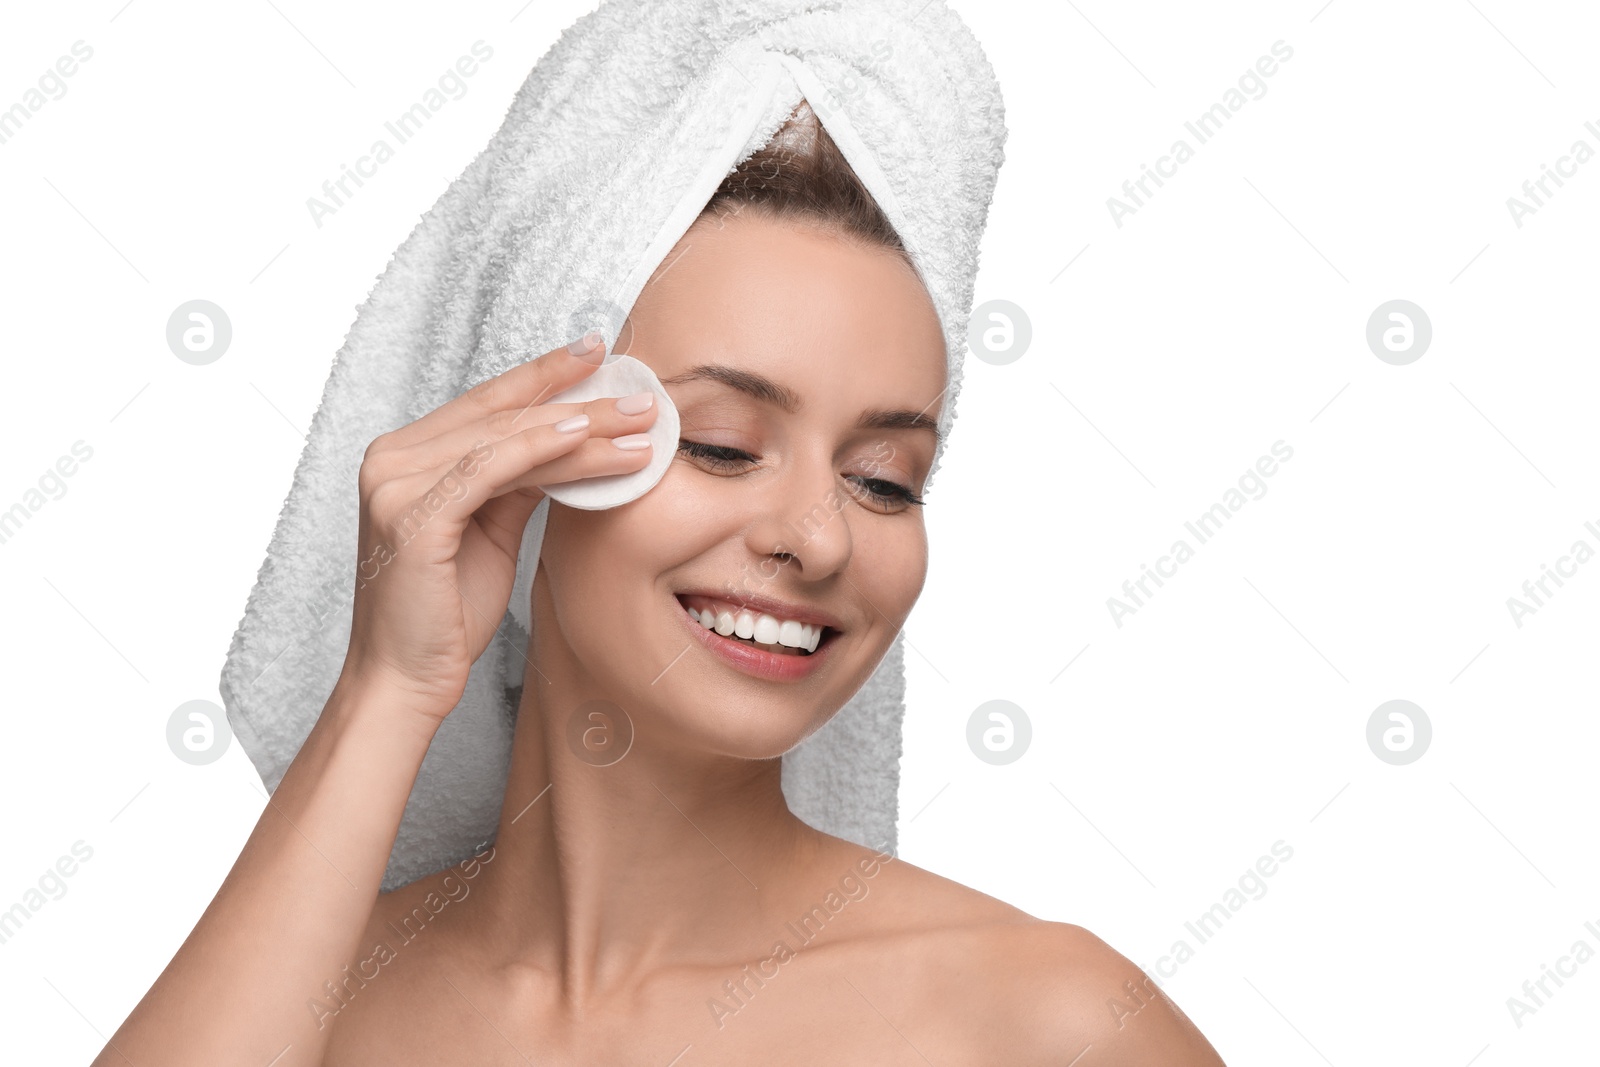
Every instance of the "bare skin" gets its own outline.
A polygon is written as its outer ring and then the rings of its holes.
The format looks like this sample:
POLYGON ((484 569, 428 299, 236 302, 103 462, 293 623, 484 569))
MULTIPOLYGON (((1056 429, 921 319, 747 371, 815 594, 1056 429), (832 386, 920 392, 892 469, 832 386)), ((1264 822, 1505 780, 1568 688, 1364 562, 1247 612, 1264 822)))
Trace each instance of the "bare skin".
POLYGON ((1134 965, 1082 927, 1046 921, 883 853, 815 831, 790 812, 781 792, 781 756, 823 725, 871 676, 920 595, 929 560, 921 509, 892 493, 894 485, 921 494, 936 444, 926 426, 859 427, 869 408, 938 415, 945 385, 942 331, 922 283, 891 254, 816 228, 745 214, 696 224, 639 297, 618 347, 652 366, 680 410, 684 440, 738 452, 734 463, 681 451, 656 488, 625 506, 595 513, 553 506, 533 590, 533 632, 498 835, 476 858, 387 894, 375 894, 419 760, 507 605, 520 535, 542 484, 641 467, 648 453, 620 453, 604 439, 648 427, 655 411, 622 417, 609 400, 569 406, 539 403, 585 373, 561 350, 389 436, 363 466, 363 507, 391 516, 430 487, 488 428, 496 444, 459 523, 432 530, 434 557, 401 555, 359 598, 346 674, 229 878, 185 946, 97 1061, 191 1063, 250 1061, 338 1065, 451 1062, 668 1065, 743 1063, 1221 1065, 1201 1033, 1134 965), (730 584, 830 614, 839 632, 820 668, 793 682, 739 671, 700 643, 676 593, 730 584), (601 762, 573 747, 568 726, 597 700, 621 711, 633 734, 622 758, 601 762), (594 419, 583 441, 516 448, 505 409, 543 427, 582 408, 594 419), (705 363, 763 376, 796 394, 793 412, 718 380, 682 380, 705 363))
MULTIPOLYGON (((933 1064, 1105 1065, 1222 1064, 1202 1035, 1136 966, 1080 926, 1046 922, 925 870, 825 835, 807 860, 814 892, 787 911, 771 915, 766 937, 743 956, 689 958, 629 981, 625 989, 580 1007, 562 998, 554 975, 521 965, 493 949, 494 923, 472 907, 471 881, 454 872, 455 902, 438 906, 452 891, 446 874, 431 876, 381 898, 361 943, 388 946, 389 955, 365 951, 364 983, 341 976, 340 1000, 319 998, 333 1038, 326 1063, 340 1065, 459 1061, 486 1064, 933 1064), (430 922, 399 926, 432 892, 437 910, 430 922), (864 863, 875 874, 858 877, 848 897, 839 888, 841 877, 864 863), (779 939, 794 953, 786 958, 773 949, 779 939)), ((503 857, 497 847, 478 877, 503 857)))
POLYGON ((681 636, 672 590, 715 583, 775 551, 783 529, 855 472, 920 486, 933 456, 927 430, 850 431, 862 408, 903 408, 936 416, 944 383, 942 334, 921 284, 887 253, 751 217, 692 231, 635 307, 624 344, 668 383, 696 363, 721 361, 766 375, 801 395, 795 415, 716 383, 668 384, 688 439, 739 449, 761 458, 720 474, 683 455, 653 493, 615 512, 553 514, 534 588, 534 635, 499 834, 474 879, 430 877, 380 899, 362 942, 390 946, 395 956, 365 988, 352 984, 334 1019, 329 1064, 360 1064, 455 1055, 480 1063, 623 1064, 790 1062, 1064 1064, 1090 1046, 1078 1064, 1221 1064, 1202 1037, 1131 963, 1082 928, 1047 922, 914 866, 814 830, 787 811, 776 760, 866 681, 920 593, 928 555, 918 508, 849 503, 809 536, 760 592, 825 608, 842 619, 846 654, 799 685, 748 679, 681 636), (595 768, 571 757, 564 736, 571 708, 598 696, 631 710, 634 745, 617 764, 595 768), (405 942, 394 931, 433 892, 439 921, 405 942), (791 925, 832 892, 837 910, 803 931, 791 925), (1119 1021, 1106 1000, 1138 1005, 1121 984, 1132 979, 1148 1005, 1119 1021), (723 308, 766 308, 766 316, 719 315, 714 336, 704 322, 723 308), (774 958, 779 939, 796 955, 774 958))

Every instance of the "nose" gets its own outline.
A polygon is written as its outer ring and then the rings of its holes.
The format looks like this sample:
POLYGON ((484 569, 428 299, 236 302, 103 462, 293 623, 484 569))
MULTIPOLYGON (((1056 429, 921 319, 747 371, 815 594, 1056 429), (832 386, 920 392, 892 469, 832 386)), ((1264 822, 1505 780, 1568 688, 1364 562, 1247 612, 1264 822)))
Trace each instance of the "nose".
MULTIPOLYGON (((840 571, 848 564, 853 549, 848 510, 856 504, 838 483, 830 457, 798 457, 787 462, 780 476, 768 480, 758 503, 759 519, 748 526, 747 543, 752 553, 764 561, 775 556, 780 565, 795 567, 807 581, 815 581, 840 571)), ((774 569, 769 563, 763 572, 774 569)))

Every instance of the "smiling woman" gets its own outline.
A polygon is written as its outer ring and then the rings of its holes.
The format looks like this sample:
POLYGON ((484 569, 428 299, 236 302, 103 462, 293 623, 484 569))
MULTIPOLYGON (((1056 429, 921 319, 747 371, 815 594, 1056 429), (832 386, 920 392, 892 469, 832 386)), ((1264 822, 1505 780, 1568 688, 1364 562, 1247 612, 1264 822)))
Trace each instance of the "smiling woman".
MULTIPOLYGON (((604 511, 551 510, 534 591, 534 665, 553 681, 538 634, 563 634, 577 660, 595 665, 634 658, 658 666, 607 694, 623 708, 649 707, 663 741, 750 759, 774 759, 795 746, 839 710, 877 668, 920 593, 927 569, 927 543, 917 498, 932 462, 945 367, 942 333, 925 289, 899 256, 840 229, 824 214, 805 219, 778 214, 755 201, 732 220, 710 213, 689 230, 635 304, 621 343, 656 372, 672 397, 682 422, 680 456, 657 488, 627 507, 604 511), (702 604, 734 635, 702 633, 713 657, 687 655, 657 679, 656 672, 683 648, 684 623, 694 621, 676 597, 722 591, 728 605, 702 604), (771 628, 816 620, 835 633, 805 661, 737 642, 741 636, 773 645, 781 633, 758 634, 764 614, 771 628), (725 593, 754 560, 783 560, 777 576, 736 598, 725 593), (726 670, 729 663, 766 678, 775 670, 803 686, 780 689, 726 670), (752 608, 746 634, 738 634, 741 607, 752 608)), ((542 684, 525 690, 562 697, 542 684)), ((779 785, 774 764, 767 787, 779 785)))
MULTIPOLYGON (((682 420, 678 456, 654 490, 607 511, 551 507, 532 590, 530 646, 494 857, 468 902, 437 919, 430 938, 337 1016, 325 1063, 391 1062, 424 1043, 478 1060, 510 1045, 574 1063, 633 1062, 692 1046, 704 1063, 761 1060, 894 1062, 925 1046, 943 1062, 1062 1063, 1090 1048, 1080 1063, 1220 1063, 1178 1010, 1125 959, 1082 929, 1043 921, 893 857, 812 828, 784 802, 781 758, 829 721, 877 669, 920 594, 929 564, 921 495, 935 452, 946 374, 941 327, 927 291, 813 114, 802 104, 774 146, 739 167, 640 293, 618 342, 659 376, 682 420), (572 760, 565 708, 599 706, 593 730, 629 729, 625 760, 572 760), (871 906, 817 911, 820 892, 861 864, 878 874, 871 906), (820 1029, 809 1020, 846 1011, 851 999, 894 1024, 820 1029), (461 994, 454 1008, 425 1015, 443 974, 461 994), (781 996, 754 995, 778 976, 767 960, 787 961, 781 996), (1137 1026, 1127 1020, 1132 982, 1140 995, 1137 1026), (751 565, 777 563, 754 583, 751 565), (955 976, 983 974, 978 991, 955 976)), ((376 939, 438 887, 431 875, 378 898, 361 941, 376 939)))
MULTIPOLYGON (((792 811, 784 790, 785 758, 834 721, 884 664, 923 588, 930 562, 924 510, 952 404, 951 321, 971 292, 936 279, 972 268, 900 233, 806 93, 712 189, 698 186, 676 238, 638 288, 613 346, 654 372, 679 419, 681 441, 654 487, 621 505, 591 511, 549 499, 528 597, 510 604, 523 536, 547 486, 638 472, 649 464, 657 395, 559 402, 602 361, 604 338, 594 333, 494 376, 369 442, 359 468, 359 552, 387 542, 423 499, 438 505, 354 598, 348 644, 334 689, 229 878, 183 947, 100 1059, 202 1064, 235 1059, 330 1065, 461 1062, 642 1063, 1220 1065, 1220 1059, 1184 1015, 1127 959, 1081 927, 1047 921, 898 859, 892 850, 824 831, 792 811), (470 889, 446 868, 373 896, 424 757, 448 747, 478 661, 498 638, 508 605, 530 619, 498 822, 470 889), (375 970, 360 965, 410 919, 421 932, 375 970)), ((857 6, 907 64, 922 47, 899 0, 857 6)), ((968 173, 974 192, 947 205, 980 219, 998 160, 980 155, 968 173)), ((959 48, 964 31, 942 5, 916 0, 925 31, 959 48)), ((985 144, 997 144, 997 110, 987 100, 971 107, 985 144)), ((842 792, 863 769, 843 762, 823 780, 842 792)), ((492 313, 460 333, 496 342, 492 313)), ((982 84, 923 71, 927 85, 982 84)), ((904 122, 879 129, 879 138, 909 138, 904 122)), ((729 91, 754 82, 731 69, 729 91)))

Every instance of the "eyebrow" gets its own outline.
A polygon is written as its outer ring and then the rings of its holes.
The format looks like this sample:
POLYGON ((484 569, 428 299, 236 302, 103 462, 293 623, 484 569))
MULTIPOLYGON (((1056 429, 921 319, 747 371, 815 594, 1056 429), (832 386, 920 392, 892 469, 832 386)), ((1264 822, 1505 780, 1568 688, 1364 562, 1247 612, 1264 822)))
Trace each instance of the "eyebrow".
MULTIPOLYGON (((723 364, 701 364, 673 377, 661 379, 663 385, 679 385, 697 381, 713 381, 745 394, 761 402, 775 406, 790 414, 797 413, 802 405, 800 397, 792 390, 761 374, 723 364)), ((857 423, 858 428, 923 430, 931 434, 936 442, 942 442, 944 437, 935 420, 923 411, 873 408, 864 411, 857 423)))

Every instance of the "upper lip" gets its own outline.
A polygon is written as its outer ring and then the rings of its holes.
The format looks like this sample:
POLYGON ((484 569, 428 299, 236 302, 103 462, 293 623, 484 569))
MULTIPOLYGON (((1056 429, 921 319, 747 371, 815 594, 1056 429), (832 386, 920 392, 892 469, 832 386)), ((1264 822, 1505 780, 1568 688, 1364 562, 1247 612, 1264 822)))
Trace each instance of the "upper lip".
POLYGON ((732 603, 755 612, 768 614, 776 618, 823 626, 838 631, 842 629, 838 620, 832 615, 808 606, 751 593, 737 593, 709 588, 679 589, 675 596, 702 596, 732 603))

